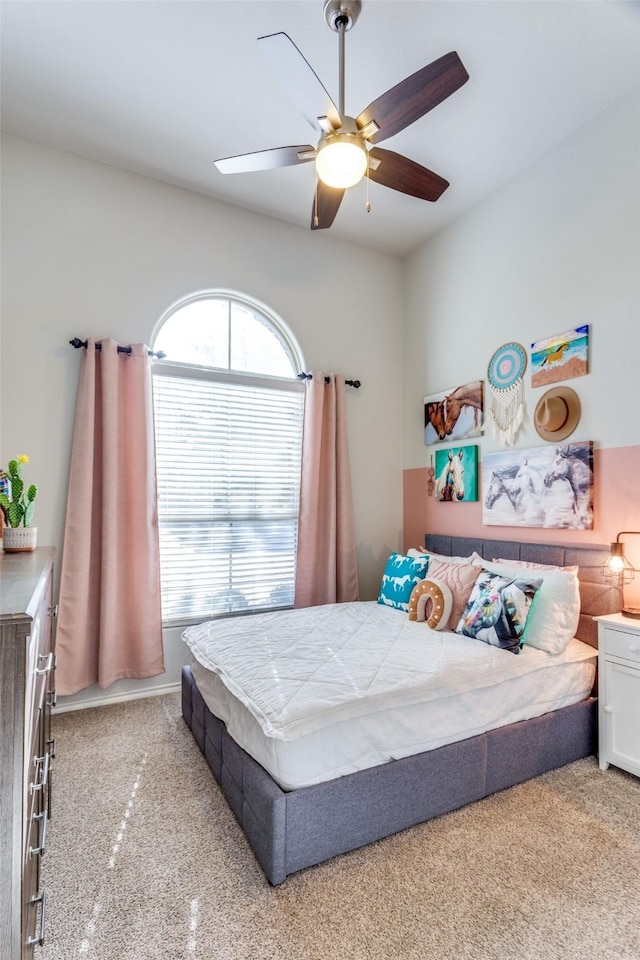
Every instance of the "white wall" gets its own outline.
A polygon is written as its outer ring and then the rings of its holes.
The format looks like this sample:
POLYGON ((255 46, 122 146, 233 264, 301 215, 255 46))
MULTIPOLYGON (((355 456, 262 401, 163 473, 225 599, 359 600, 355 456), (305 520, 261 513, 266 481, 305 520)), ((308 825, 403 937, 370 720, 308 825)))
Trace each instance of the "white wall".
MULTIPOLYGON (((403 289, 400 260, 256 214, 140 176, 5 135, 2 156, 2 326, 0 463, 23 451, 32 458, 25 475, 39 486, 36 519, 39 542, 61 548, 76 390, 80 356, 67 343, 74 336, 112 337, 122 342, 148 341, 159 317, 175 301, 193 292, 218 287, 239 291, 270 306, 288 323, 304 354, 307 369, 341 372, 362 381, 362 387, 348 396, 350 446, 361 593, 365 600, 376 596, 382 567, 390 550, 401 546, 402 510, 402 439, 398 426, 402 417, 402 341, 403 289)), ((102 695, 114 696, 175 680, 183 652, 173 632, 165 637, 170 672, 156 681, 117 683, 102 695)), ((93 690, 71 702, 97 696, 93 690)))
MULTIPOLYGON (((488 363, 494 351, 507 340, 519 341, 528 351, 533 341, 589 323, 591 349, 590 374, 569 383, 580 395, 582 410, 579 439, 592 439, 603 448, 640 444, 640 93, 636 90, 536 162, 525 174, 514 180, 406 260, 406 323, 404 371, 404 469, 429 466, 423 435, 423 396, 486 377, 488 363)), ((530 419, 542 390, 531 390, 529 368, 525 376, 527 420, 516 441, 519 448, 541 444, 530 419)), ((497 448, 490 433, 481 439, 482 453, 497 448)))
MULTIPOLYGON (((302 348, 307 368, 333 370, 362 379, 363 387, 349 396, 349 424, 360 575, 363 597, 374 597, 387 553, 401 545, 403 455, 405 470, 427 466, 428 452, 423 443, 423 396, 485 376, 489 357, 500 344, 513 338, 528 347, 533 340, 589 322, 591 335, 591 374, 572 382, 582 401, 580 436, 606 448, 640 446, 640 95, 630 94, 408 259, 404 265, 392 258, 220 203, 155 181, 11 137, 4 137, 2 173, 2 280, 0 464, 21 451, 29 454, 28 480, 40 482, 37 515, 40 542, 61 547, 79 356, 67 343, 72 336, 110 336, 123 341, 147 340, 158 318, 171 303, 192 292, 218 286, 237 290, 268 304, 288 323, 302 348), (398 424, 404 419, 404 452, 398 424)), ((166 636, 168 675, 155 681, 117 683, 103 694, 113 698, 175 679, 183 655, 174 630, 166 636)), ((630 478, 631 494, 626 516, 640 518, 637 478, 630 478)), ((529 415, 517 446, 540 444, 529 415)), ((541 390, 533 392, 526 377, 526 401, 530 415, 541 390)), ((481 440, 482 451, 496 448, 489 434, 481 440)), ((66 700, 96 699, 96 690, 66 700)))

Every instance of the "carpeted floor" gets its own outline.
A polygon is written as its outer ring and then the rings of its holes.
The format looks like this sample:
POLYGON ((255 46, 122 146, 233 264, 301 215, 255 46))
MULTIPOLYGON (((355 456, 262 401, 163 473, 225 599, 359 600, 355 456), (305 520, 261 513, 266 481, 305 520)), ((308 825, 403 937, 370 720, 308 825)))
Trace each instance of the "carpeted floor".
POLYGON ((56 716, 54 722, 57 750, 53 776, 53 804, 43 868, 47 899, 47 941, 36 953, 37 960, 166 960, 437 960, 640 960, 640 780, 613 768, 601 773, 591 757, 421 826, 290 877, 280 888, 270 887, 180 715, 179 696, 170 695, 56 716))

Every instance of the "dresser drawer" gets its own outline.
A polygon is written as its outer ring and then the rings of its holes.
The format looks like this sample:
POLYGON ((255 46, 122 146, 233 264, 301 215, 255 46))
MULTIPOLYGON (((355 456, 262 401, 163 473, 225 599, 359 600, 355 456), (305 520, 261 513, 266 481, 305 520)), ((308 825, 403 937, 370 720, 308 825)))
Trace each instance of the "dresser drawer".
POLYGON ((47 823, 47 812, 46 799, 38 794, 33 797, 29 812, 25 837, 24 864, 25 885, 27 895, 27 899, 38 891, 40 875, 40 862, 46 847, 47 823))
POLYGON ((640 663, 640 635, 614 630, 609 628, 605 630, 604 639, 604 653, 607 655, 621 658, 635 662, 640 663))
POLYGON ((41 859, 46 845, 47 813, 46 805, 39 792, 32 797, 28 822, 24 859, 22 893, 23 898, 22 915, 22 957, 32 957, 34 945, 42 943, 44 917, 43 912, 44 895, 41 888, 41 859))
POLYGON ((34 956, 34 947, 44 945, 46 900, 44 890, 39 890, 30 897, 25 907, 22 947, 21 952, 21 960, 28 960, 34 956))
POLYGON ((31 553, 0 554, 0 674, 3 694, 0 698, 0 820, 0 957, 4 960, 33 960, 44 939, 46 903, 41 874, 41 864, 47 840, 47 828, 50 810, 51 761, 53 750, 49 719, 53 697, 53 676, 55 665, 54 609, 52 605, 53 549, 38 548, 31 553))

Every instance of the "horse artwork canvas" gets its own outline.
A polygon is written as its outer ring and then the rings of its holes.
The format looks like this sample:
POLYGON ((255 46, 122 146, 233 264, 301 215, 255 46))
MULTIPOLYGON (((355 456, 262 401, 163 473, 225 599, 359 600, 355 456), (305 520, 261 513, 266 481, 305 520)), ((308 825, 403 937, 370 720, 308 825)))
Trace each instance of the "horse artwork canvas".
POLYGON ((572 330, 539 340, 531 344, 531 386, 536 387, 585 375, 588 371, 589 325, 583 325, 572 330))
POLYGON ((444 441, 455 442, 482 434, 484 411, 484 382, 479 380, 424 398, 424 413, 425 445, 444 441))
POLYGON ((434 497, 441 502, 469 502, 478 500, 478 445, 466 445, 462 447, 445 450, 437 450, 435 454, 435 478, 434 497))
POLYGON ((483 523, 489 525, 522 526, 573 529, 593 529, 594 484, 593 479, 593 442, 587 441, 485 454, 482 462, 483 523))

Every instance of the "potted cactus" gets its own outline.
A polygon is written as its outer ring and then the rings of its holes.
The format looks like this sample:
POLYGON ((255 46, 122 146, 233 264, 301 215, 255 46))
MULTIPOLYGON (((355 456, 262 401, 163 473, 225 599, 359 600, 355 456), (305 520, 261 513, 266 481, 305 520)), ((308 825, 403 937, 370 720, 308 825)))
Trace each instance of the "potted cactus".
POLYGON ((6 552, 34 551, 37 541, 37 528, 32 525, 34 510, 34 503, 38 490, 36 484, 31 484, 26 490, 22 475, 23 465, 29 461, 29 457, 23 454, 9 461, 7 472, 0 471, 0 506, 5 524, 3 531, 3 547, 6 552))

